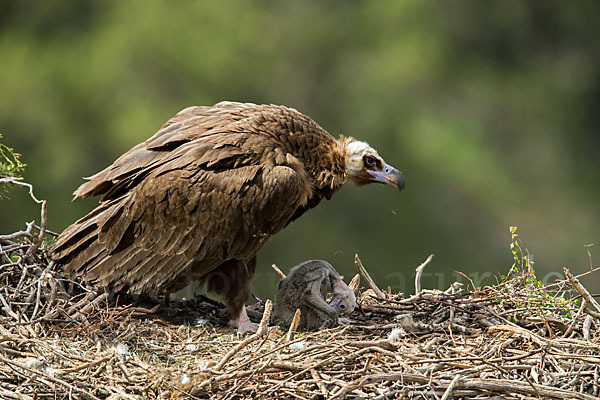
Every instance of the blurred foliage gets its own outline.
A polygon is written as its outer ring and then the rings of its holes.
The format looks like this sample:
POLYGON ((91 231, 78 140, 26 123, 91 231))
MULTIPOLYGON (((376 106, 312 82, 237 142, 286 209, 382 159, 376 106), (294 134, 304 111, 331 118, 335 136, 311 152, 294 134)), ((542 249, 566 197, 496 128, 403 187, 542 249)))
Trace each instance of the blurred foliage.
MULTIPOLYGON (((23 172, 26 165, 21 162, 20 159, 21 155, 17 153, 11 148, 0 142, 0 177, 20 177, 20 174, 23 172)), ((2 134, 0 134, 0 139, 2 139, 2 134)))
MULTIPOLYGON (((0 142, 0 179, 4 177, 20 177, 26 165, 20 161, 20 154, 13 151, 13 149, 0 142)), ((2 200, 6 195, 8 191, 9 183, 0 183, 0 200, 2 200)), ((2 138, 2 134, 0 134, 0 141, 2 138)))
MULTIPOLYGON (((599 241, 600 55, 600 1, 527 0, 465 1, 439 0, 297 2, 288 0, 252 3, 236 0, 218 2, 138 0, 60 1, 6 0, 0 4, 0 124, 6 143, 22 152, 29 166, 25 177, 49 203, 50 228, 59 231, 95 206, 96 198, 69 204, 70 194, 87 176, 99 171, 131 147, 152 135, 165 120, 188 105, 210 105, 222 100, 285 104, 308 114, 334 135, 341 133, 368 141, 390 163, 404 172, 409 185, 402 194, 383 186, 347 187, 280 233, 261 252, 255 285, 259 296, 271 294, 278 278, 268 265, 275 262, 284 270, 310 257, 327 259, 348 276, 354 273, 352 258, 356 251, 381 285, 412 292, 414 268, 431 253, 438 255, 424 274, 424 287, 439 287, 459 278, 452 270, 465 271, 477 282, 511 265, 511 254, 506 250, 506 227, 517 224, 527 239, 540 278, 566 264, 575 268, 588 266, 584 245, 599 241)), ((16 196, 0 206, 0 228, 5 232, 20 226, 38 210, 16 196)))

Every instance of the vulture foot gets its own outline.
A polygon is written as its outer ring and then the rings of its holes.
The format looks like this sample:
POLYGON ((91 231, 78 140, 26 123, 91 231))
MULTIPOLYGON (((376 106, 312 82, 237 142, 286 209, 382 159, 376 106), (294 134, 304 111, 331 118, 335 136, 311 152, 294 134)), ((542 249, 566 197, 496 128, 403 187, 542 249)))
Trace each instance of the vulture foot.
POLYGON ((247 314, 245 306, 244 306, 238 318, 236 319, 237 331, 240 336, 246 333, 255 333, 258 328, 258 324, 251 321, 250 320, 247 314))

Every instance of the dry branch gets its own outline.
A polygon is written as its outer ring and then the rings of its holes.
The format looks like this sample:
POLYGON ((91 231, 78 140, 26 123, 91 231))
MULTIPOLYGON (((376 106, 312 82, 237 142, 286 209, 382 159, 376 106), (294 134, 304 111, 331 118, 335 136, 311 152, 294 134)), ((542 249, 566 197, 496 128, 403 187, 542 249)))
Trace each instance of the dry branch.
POLYGON ((423 271, 427 265, 431 262, 434 256, 432 253, 431 255, 429 255, 427 259, 416 268, 415 283, 415 294, 417 295, 421 293, 421 279, 423 272, 423 271))
POLYGON ((272 304, 270 300, 267 300, 265 307, 265 311, 257 330, 257 332, 244 340, 228 352, 214 368, 216 370, 221 370, 228 361, 237 353, 242 349, 247 346, 251 343, 260 339, 264 336, 267 331, 267 326, 272 310, 272 304))
POLYGON ((369 286, 375 293, 377 297, 383 300, 386 299, 385 294, 380 290, 363 265, 357 253, 355 256, 355 264, 358 271, 363 277, 369 286))
POLYGON ((460 373, 459 375, 458 373, 452 380, 449 384, 442 397, 441 400, 447 400, 451 394, 455 387, 461 377, 460 373))
POLYGON ((360 274, 356 274, 348 285, 351 290, 356 294, 357 293, 360 286, 360 274))
POLYGON ((13 360, 0 356, 0 361, 14 368, 20 369, 27 372, 31 375, 32 379, 39 380, 43 383, 46 383, 43 381, 48 381, 59 385, 71 391, 76 392, 82 394, 84 398, 88 398, 94 400, 100 400, 99 398, 93 395, 87 391, 80 388, 62 380, 54 377, 39 369, 34 369, 13 360))
POLYGON ((288 342, 292 341, 299 325, 301 317, 301 311, 300 309, 296 309, 288 330, 287 335, 287 340, 288 342))
POLYGON ((286 277, 286 275, 278 268, 276 264, 272 264, 272 267, 277 273, 281 278, 281 279, 285 279, 286 277))
POLYGON ((584 306, 584 311, 596 319, 600 319, 600 306, 598 303, 589 292, 579 281, 576 277, 571 274, 569 270, 565 267, 563 270, 565 275, 569 281, 569 282, 577 291, 583 298, 585 303, 595 306, 596 312, 585 305, 584 306))

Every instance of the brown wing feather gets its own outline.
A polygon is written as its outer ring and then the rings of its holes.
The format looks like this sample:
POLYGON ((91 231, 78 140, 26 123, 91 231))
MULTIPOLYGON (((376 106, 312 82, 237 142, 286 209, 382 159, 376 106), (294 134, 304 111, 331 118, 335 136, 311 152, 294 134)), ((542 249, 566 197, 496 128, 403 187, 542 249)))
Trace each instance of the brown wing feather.
MULTIPOLYGON (((122 225, 129 224, 127 229, 135 232, 130 243, 119 243, 121 249, 80 265, 70 262, 68 272, 84 273, 86 278, 118 291, 126 287, 135 292, 154 292, 158 286, 167 286, 172 290, 177 290, 209 272, 228 259, 250 259, 267 240, 285 225, 293 210, 306 201, 306 193, 301 191, 302 183, 297 173, 287 166, 277 166, 269 170, 264 170, 259 181, 254 180, 256 168, 246 167, 236 173, 236 180, 228 180, 221 174, 202 172, 203 177, 197 185, 197 189, 205 193, 190 215, 186 211, 190 198, 177 188, 187 187, 190 179, 183 177, 176 171, 158 176, 139 186, 120 212, 113 212, 113 217, 106 220, 112 226, 100 225, 99 232, 106 232, 105 236, 111 238, 123 232, 122 225), (167 181, 171 189, 166 197, 146 195, 153 185, 163 186, 167 181), (139 220, 131 222, 128 217, 136 207, 144 207, 145 211, 139 220), (240 195, 246 185, 256 186, 255 197, 240 195), (165 227, 156 225, 159 220, 184 222, 165 227), (169 207, 160 207, 161 203, 169 202, 169 207), (70 270, 83 267, 85 271, 70 270), (243 207, 244 202, 255 204, 243 207)), ((102 242, 103 235, 97 239, 106 250, 108 241, 102 242)))
MULTIPOLYGON (((203 138, 211 137, 211 142, 223 142, 221 147, 230 146, 246 149, 252 147, 254 142, 264 140, 265 136, 275 139, 271 145, 287 147, 290 152, 297 153, 308 164, 314 164, 317 168, 329 165, 318 165, 321 158, 329 153, 336 140, 314 121, 293 109, 280 106, 266 106, 243 103, 223 102, 211 107, 195 106, 186 108, 165 123, 157 133, 143 143, 139 144, 120 157, 109 167, 91 177, 74 192, 75 197, 84 197, 103 195, 102 201, 108 200, 124 193, 124 191, 115 191, 115 187, 127 189, 136 184, 136 178, 144 177, 144 172, 170 161, 173 155, 172 151, 183 144, 203 138), (239 136, 238 133, 253 133, 252 138, 239 136), (323 150, 316 153, 315 149, 323 150)), ((217 153, 221 146, 206 154, 207 158, 217 153)), ((343 167, 334 173, 344 174, 343 167)), ((339 164, 342 160, 332 160, 339 164)))

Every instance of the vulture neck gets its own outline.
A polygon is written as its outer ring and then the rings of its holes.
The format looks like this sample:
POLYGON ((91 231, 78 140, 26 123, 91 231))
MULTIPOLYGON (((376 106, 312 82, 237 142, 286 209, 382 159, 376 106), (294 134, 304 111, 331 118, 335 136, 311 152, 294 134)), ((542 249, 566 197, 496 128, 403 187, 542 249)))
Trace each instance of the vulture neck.
POLYGON ((338 140, 333 140, 327 151, 322 153, 319 159, 319 167, 315 174, 312 173, 315 184, 315 189, 320 192, 323 191, 331 191, 331 194, 341 187, 347 181, 346 164, 346 153, 347 145, 355 139, 341 136, 338 140))

